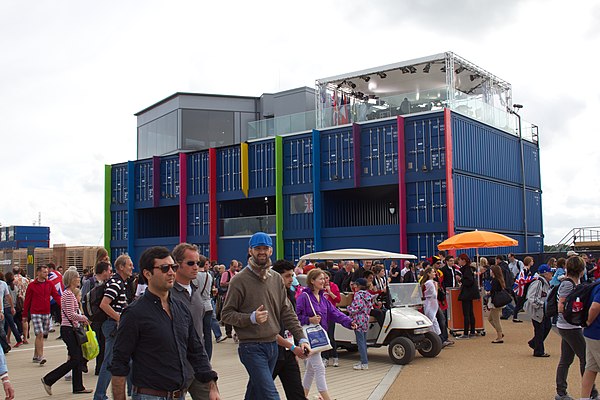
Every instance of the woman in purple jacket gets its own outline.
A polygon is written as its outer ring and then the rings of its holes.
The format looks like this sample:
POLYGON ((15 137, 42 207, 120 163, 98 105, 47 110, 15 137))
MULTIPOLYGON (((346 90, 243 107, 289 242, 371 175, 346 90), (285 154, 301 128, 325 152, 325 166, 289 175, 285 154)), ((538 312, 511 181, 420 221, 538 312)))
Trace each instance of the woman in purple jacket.
MULTIPOLYGON (((296 311, 301 325, 316 324, 320 324, 326 332, 330 320, 350 329, 356 329, 356 326, 349 317, 341 312, 324 297, 324 289, 325 281, 324 272, 319 269, 312 269, 307 276, 307 289, 297 299, 296 311)), ((330 400, 327 388, 325 373, 325 368, 320 353, 313 353, 306 359, 306 369, 303 381, 304 392, 307 397, 314 379, 316 379, 317 388, 323 400, 330 400)))

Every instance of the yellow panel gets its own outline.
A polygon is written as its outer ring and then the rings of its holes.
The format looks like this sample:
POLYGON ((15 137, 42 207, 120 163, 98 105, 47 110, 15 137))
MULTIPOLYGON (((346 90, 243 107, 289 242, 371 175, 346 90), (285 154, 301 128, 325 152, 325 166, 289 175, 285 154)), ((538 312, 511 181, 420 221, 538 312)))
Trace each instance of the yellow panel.
POLYGON ((249 185, 249 170, 248 147, 248 143, 244 142, 240 144, 241 150, 241 183, 242 191, 246 197, 248 197, 249 185))

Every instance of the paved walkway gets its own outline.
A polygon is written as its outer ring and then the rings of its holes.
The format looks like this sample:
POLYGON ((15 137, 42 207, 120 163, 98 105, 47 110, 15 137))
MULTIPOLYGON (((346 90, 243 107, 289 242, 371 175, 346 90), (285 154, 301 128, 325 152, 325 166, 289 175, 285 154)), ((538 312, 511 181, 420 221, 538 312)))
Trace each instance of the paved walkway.
MULTIPOLYGON (((371 400, 382 399, 390 385, 399 373, 401 368, 392 364, 387 354, 387 348, 369 349, 369 371, 354 371, 351 366, 358 361, 358 353, 349 354, 345 351, 340 351, 340 367, 336 368, 331 367, 327 368, 327 380, 332 398, 342 400, 371 400)), ((49 360, 45 366, 40 366, 31 362, 33 354, 33 345, 29 344, 13 350, 7 356, 11 380, 16 392, 16 399, 26 399, 30 400, 51 398, 45 393, 39 379, 66 359, 66 348, 62 340, 56 340, 57 333, 51 333, 49 338, 45 343, 45 357, 49 360)), ((214 344, 213 367, 219 374, 219 386, 223 399, 243 399, 247 382, 247 374, 237 355, 237 345, 229 339, 221 343, 214 344)), ((71 390, 71 383, 62 380, 53 385, 53 398, 87 400, 92 399, 93 395, 72 395, 71 390)), ((84 385, 94 390, 97 377, 92 374, 84 374, 84 385)), ((316 389, 314 383, 309 398, 314 399, 316 395, 316 389)), ((285 398, 283 390, 277 379, 277 386, 282 398, 285 398)), ((89 364, 89 370, 93 372, 94 361, 89 364)), ((426 365, 435 360, 423 360, 426 365)))

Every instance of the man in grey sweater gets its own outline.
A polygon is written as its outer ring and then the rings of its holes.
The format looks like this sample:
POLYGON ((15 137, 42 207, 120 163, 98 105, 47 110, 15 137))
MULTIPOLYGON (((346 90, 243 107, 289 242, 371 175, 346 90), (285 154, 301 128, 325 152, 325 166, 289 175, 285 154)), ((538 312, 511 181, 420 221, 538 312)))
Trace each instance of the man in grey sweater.
POLYGON ((249 377, 245 399, 255 399, 276 400, 280 399, 272 377, 272 373, 278 358, 278 349, 276 338, 282 325, 288 329, 305 352, 309 352, 310 348, 292 306, 287 297, 285 287, 280 275, 271 269, 272 239, 265 233, 259 232, 250 237, 248 266, 234 276, 231 280, 221 316, 223 322, 234 326, 240 341, 238 351, 240 360, 247 370, 249 377))

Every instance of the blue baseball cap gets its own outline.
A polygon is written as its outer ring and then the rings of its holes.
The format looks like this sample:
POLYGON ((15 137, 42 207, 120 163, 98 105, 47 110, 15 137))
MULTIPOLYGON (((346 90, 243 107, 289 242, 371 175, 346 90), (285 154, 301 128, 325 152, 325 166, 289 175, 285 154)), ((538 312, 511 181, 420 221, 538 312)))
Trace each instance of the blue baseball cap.
POLYGON ((540 265, 537 272, 539 273, 537 274, 544 274, 542 273, 552 272, 550 267, 546 264, 541 264, 543 265, 540 265))
POLYGON ((250 248, 254 248, 260 246, 265 246, 272 247, 272 240, 270 236, 263 232, 258 232, 253 235, 252 236, 249 241, 249 246, 250 248))

